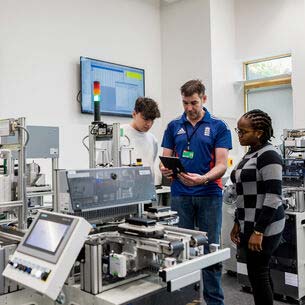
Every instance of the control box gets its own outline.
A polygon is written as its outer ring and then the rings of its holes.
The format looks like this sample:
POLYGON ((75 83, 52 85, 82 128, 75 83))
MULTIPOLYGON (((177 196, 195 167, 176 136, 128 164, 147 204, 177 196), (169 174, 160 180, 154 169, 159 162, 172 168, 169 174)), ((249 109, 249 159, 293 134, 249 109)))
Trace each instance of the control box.
POLYGON ((50 297, 51 299, 56 300, 83 245, 92 226, 83 218, 67 215, 50 212, 39 212, 38 216, 34 220, 27 233, 10 259, 3 273, 4 276, 50 297))
POLYGON ((0 119, 0 137, 5 136, 9 136, 14 135, 13 124, 14 120, 12 119, 0 119))

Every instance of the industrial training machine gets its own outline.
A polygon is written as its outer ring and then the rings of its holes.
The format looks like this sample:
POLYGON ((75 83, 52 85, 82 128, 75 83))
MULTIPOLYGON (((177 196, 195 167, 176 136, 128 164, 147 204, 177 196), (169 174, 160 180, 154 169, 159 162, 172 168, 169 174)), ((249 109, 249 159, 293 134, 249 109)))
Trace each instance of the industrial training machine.
MULTIPOLYGON (((209 244, 206 232, 177 228, 178 215, 168 207, 157 205, 157 197, 151 169, 143 166, 121 167, 95 167, 92 161, 92 168, 69 170, 56 168, 52 192, 53 200, 51 208, 31 209, 28 204, 26 188, 17 191, 20 197, 9 198, 22 208, 20 214, 20 226, 0 225, 0 304, 26 305, 31 304, 47 305, 54 304, 80 305, 85 304, 107 305, 148 304, 185 304, 189 302, 184 291, 189 287, 198 286, 201 277, 202 269, 230 258, 230 249, 220 249, 218 244, 209 244)), ((0 211, 7 211, 9 203, 6 196, 0 203, 0 211)), ((25 187, 27 176, 25 171, 20 171, 18 178, 25 187)), ((27 141, 23 140, 23 146, 14 146, 17 151, 24 148, 27 141)), ((9 160, 9 152, 3 151, 2 156, 9 160)), ((98 136, 90 129, 94 137, 98 136)), ((33 172, 37 172, 34 165, 33 172)))

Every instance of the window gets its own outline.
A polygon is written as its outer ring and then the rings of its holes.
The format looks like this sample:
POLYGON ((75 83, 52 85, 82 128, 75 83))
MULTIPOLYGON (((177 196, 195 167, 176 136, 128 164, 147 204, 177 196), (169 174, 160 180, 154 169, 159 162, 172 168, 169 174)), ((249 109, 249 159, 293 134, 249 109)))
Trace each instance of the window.
POLYGON ((291 81, 291 75, 292 71, 291 58, 290 54, 278 56, 251 61, 244 63, 244 102, 245 112, 254 109, 260 109, 268 113, 272 120, 275 139, 272 139, 272 143, 279 146, 282 142, 281 136, 284 128, 293 128, 293 107, 291 81))
POLYGON ((245 63, 246 73, 246 80, 255 80, 279 76, 285 74, 291 75, 292 67, 291 59, 291 55, 287 54, 288 55, 283 55, 276 57, 252 61, 245 63))

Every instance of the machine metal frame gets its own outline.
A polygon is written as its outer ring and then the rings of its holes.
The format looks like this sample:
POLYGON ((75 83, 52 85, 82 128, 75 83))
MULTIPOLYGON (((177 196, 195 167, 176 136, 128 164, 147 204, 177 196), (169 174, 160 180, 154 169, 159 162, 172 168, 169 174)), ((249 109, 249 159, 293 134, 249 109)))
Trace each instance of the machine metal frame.
MULTIPOLYGON (((18 208, 18 227, 21 229, 26 229, 27 219, 27 209, 26 192, 25 171, 25 130, 24 132, 25 126, 25 119, 26 118, 22 117, 15 120, 11 119, 9 120, 16 122, 17 141, 16 143, 8 144, 0 144, 0 148, 7 149, 18 152, 18 172, 17 195, 17 200, 13 201, 4 202, 0 202, 0 210, 7 209, 11 209, 18 208)), ((12 134, 7 134, 8 137, 12 134)))

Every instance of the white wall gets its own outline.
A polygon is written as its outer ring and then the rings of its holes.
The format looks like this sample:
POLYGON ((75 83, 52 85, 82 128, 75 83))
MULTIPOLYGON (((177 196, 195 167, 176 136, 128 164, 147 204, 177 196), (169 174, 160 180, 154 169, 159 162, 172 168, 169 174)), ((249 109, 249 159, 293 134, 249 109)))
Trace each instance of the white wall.
POLYGON ((302 4, 298 7, 299 11, 298 12, 299 16, 297 17, 300 19, 301 23, 297 32, 296 33, 293 55, 293 70, 292 81, 293 91, 294 113, 294 128, 305 128, 305 110, 304 95, 305 73, 305 38, 305 1, 303 0, 303 6, 302 4))
MULTIPOLYGON (((25 1, 11 0, 0 0, 0 118, 25 116, 28 125, 60 126, 60 168, 83 168, 88 167, 88 155, 80 140, 88 133, 88 124, 92 121, 93 116, 80 113, 80 106, 75 100, 80 87, 79 56, 84 56, 144 68, 146 79, 146 95, 161 101, 161 49, 160 26, 160 9, 158 0, 92 0, 88 1, 76 0, 29 0, 25 1)), ((101 117, 107 123, 117 122, 126 123, 131 119, 112 117, 101 117)), ((159 139, 162 133, 161 120, 156 120, 153 131, 159 139)))
POLYGON ((237 113, 236 112, 238 107, 236 99, 236 95, 233 84, 237 79, 237 67, 235 59, 235 21, 234 0, 214 0, 210 2, 211 10, 211 27, 212 73, 213 112, 219 116, 236 117, 237 113))
MULTIPOLYGON (((231 128, 235 127, 236 119, 243 110, 243 103, 239 101, 240 89, 233 86, 239 76, 238 71, 239 67, 236 61, 235 46, 235 13, 234 0, 181 0, 168 5, 162 5, 161 10, 162 54, 162 93, 163 121, 164 125, 176 116, 182 113, 181 99, 179 89, 182 84, 189 79, 196 78, 202 79, 206 85, 208 100, 207 106, 210 111, 227 121, 231 128)), ((239 146, 236 135, 233 134, 234 151, 231 151, 231 157, 236 158, 240 155, 239 146)))
MULTIPOLYGON (((305 60, 304 56, 305 52, 305 33, 304 29, 305 23, 305 15, 304 0, 258 0, 254 1, 250 0, 235 0, 236 32, 236 57, 240 62, 240 67, 243 61, 288 53, 292 53, 293 64, 292 71, 292 78, 294 113, 294 123, 295 127, 305 127, 305 119, 304 114, 305 110, 304 95, 305 71, 305 60)), ((242 70, 240 70, 240 79, 242 79, 242 70)))
POLYGON ((232 136, 233 148, 230 152, 230 157, 234 159, 234 164, 238 160, 243 152, 243 150, 240 146, 236 135, 234 131, 237 119, 243 111, 243 104, 240 100, 241 91, 239 87, 233 86, 240 75, 238 73, 241 68, 236 60, 235 47, 235 13, 234 0, 210 0, 210 7, 211 37, 212 81, 213 107, 213 114, 226 121, 231 130, 232 136))
POLYGON ((208 98, 207 107, 212 106, 212 90, 211 63, 210 30, 210 9, 208 0, 181 0, 171 4, 163 5, 161 11, 162 54, 162 114, 163 118, 162 122, 165 128, 168 122, 182 113, 183 110, 179 87, 187 81, 191 79, 201 79, 206 85, 208 98))
MULTIPOLYGON (((304 0, 183 0, 167 2, 163 1, 161 8, 158 0, 93 0, 89 1, 73 0, 60 1, 34 0, 23 1, 11 0, 0 0, 0 118, 26 116, 28 124, 60 126, 60 166, 67 168, 83 168, 88 166, 88 156, 80 141, 87 133, 87 127, 93 116, 81 114, 76 98, 79 88, 79 59, 81 55, 143 68, 146 73, 146 95, 160 101, 162 118, 157 120, 152 130, 160 142, 166 124, 183 111, 179 89, 184 82, 193 78, 201 79, 206 83, 208 99, 207 107, 217 115, 229 119, 231 123, 243 112, 243 99, 241 89, 233 85, 235 81, 242 78, 242 61, 291 52, 293 56, 293 90, 295 127, 305 127, 304 116, 305 107, 303 90, 305 79, 305 20, 304 0)), ((103 117, 103 121, 127 123, 130 119, 113 117, 103 117)))
MULTIPOLYGON (((234 125, 234 121, 243 113, 243 91, 241 86, 236 85, 236 81, 242 80, 242 63, 248 60, 282 54, 291 52, 293 57, 293 83, 294 121, 295 127, 305 127, 304 113, 305 107, 303 89, 305 78, 305 46, 304 33, 305 18, 304 0, 213 0, 207 1, 201 0, 181 0, 168 5, 162 6, 161 16, 162 46, 162 76, 163 124, 181 113, 179 87, 185 81, 191 78, 200 78, 206 82, 209 101, 208 107, 218 116, 228 119, 230 125, 234 125)), ((239 144, 234 134, 234 146, 239 144)), ((243 151, 239 149, 233 153, 239 154, 243 151)))

